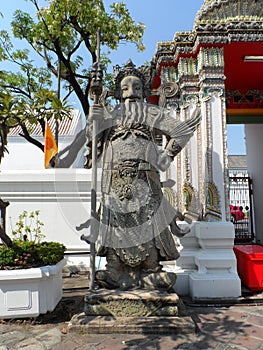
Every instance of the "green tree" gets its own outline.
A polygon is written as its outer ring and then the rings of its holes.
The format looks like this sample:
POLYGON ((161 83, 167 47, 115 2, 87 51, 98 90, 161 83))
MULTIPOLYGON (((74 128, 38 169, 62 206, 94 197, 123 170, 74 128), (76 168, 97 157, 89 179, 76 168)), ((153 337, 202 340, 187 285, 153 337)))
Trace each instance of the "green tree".
POLYGON ((31 134, 32 127, 36 124, 40 124, 43 134, 45 129, 45 120, 52 118, 60 120, 64 117, 70 117, 70 113, 71 109, 67 102, 66 98, 61 100, 57 94, 52 88, 52 81, 50 72, 45 68, 42 67, 38 68, 33 65, 33 61, 29 59, 29 49, 21 50, 15 49, 7 32, 2 30, 0 33, 0 60, 18 67, 11 71, 0 70, 0 162, 6 150, 7 138, 10 129, 20 126, 21 130, 20 135, 38 147, 43 151, 44 147, 42 143, 32 137, 31 134))
MULTIPOLYGON (((15 11, 13 20, 11 24, 14 37, 26 41, 31 50, 16 50, 8 34, 5 30, 0 32, 0 61, 9 61, 19 67, 19 72, 0 71, 0 90, 8 90, 14 96, 18 96, 28 107, 31 112, 29 119, 31 123, 41 123, 43 118, 39 113, 55 110, 50 107, 50 103, 56 104, 57 110, 56 118, 61 118, 64 105, 59 105, 60 96, 54 92, 42 104, 42 109, 38 108, 36 113, 38 94, 51 93, 52 75, 64 82, 63 89, 65 96, 62 101, 66 100, 70 94, 74 93, 79 101, 85 115, 88 116, 90 104, 89 98, 91 79, 91 67, 97 60, 97 31, 100 30, 100 41, 103 52, 101 59, 105 70, 110 62, 108 56, 110 50, 116 50, 121 42, 126 41, 134 43, 138 50, 144 50, 142 39, 145 27, 142 23, 136 23, 123 2, 116 2, 111 4, 107 13, 102 0, 24 0, 30 2, 36 11, 35 17, 20 10, 15 11), (29 57, 32 50, 41 58, 46 67, 38 68, 29 57)), ((29 139, 26 135, 28 122, 23 124, 23 136, 29 139)), ((7 128, 11 127, 7 123, 7 128)))

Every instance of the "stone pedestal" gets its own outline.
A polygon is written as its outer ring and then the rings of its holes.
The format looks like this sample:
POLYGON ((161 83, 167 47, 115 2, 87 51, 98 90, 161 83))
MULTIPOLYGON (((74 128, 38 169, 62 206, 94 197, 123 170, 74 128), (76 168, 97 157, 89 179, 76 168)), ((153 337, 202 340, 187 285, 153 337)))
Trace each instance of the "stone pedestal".
POLYGON ((114 317, 137 317, 160 316, 178 316, 179 310, 178 306, 180 299, 176 293, 171 293, 151 291, 152 292, 141 290, 128 291, 108 290, 99 290, 97 291, 92 291, 87 294, 84 299, 85 303, 84 311, 87 316, 105 316, 110 315, 114 317))
POLYGON ((90 291, 84 298, 85 303, 84 312, 78 315, 74 315, 69 324, 69 331, 79 331, 89 333, 156 333, 161 334, 185 332, 187 333, 195 331, 195 325, 191 317, 187 316, 184 305, 176 293, 172 293, 153 291, 150 292, 142 290, 125 291, 111 290, 99 290, 97 291, 90 291))

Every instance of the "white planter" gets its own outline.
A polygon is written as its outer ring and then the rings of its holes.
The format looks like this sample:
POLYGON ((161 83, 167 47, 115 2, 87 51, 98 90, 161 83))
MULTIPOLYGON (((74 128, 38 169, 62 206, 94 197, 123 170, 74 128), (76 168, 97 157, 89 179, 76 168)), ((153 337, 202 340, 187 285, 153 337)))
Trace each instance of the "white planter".
POLYGON ((49 311, 53 311, 62 297, 62 270, 66 263, 65 258, 55 265, 45 266, 36 268, 17 270, 0 270, 0 319, 14 318, 33 317, 43 314, 49 311))

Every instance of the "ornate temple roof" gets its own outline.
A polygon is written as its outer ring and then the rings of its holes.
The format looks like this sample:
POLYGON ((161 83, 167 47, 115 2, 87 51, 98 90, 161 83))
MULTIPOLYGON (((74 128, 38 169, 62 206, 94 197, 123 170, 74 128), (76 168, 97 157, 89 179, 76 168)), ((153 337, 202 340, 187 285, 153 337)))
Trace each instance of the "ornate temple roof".
POLYGON ((263 38, 263 0, 206 0, 197 13, 192 31, 176 32, 172 41, 158 42, 157 47, 156 58, 159 64, 163 61, 169 62, 177 60, 178 55, 183 54, 194 54, 200 45, 225 45, 234 42, 258 43, 260 54, 263 55, 261 50, 263 38))
MULTIPOLYGON (((180 61, 182 64, 187 57, 189 62, 196 59, 201 49, 205 49, 212 48, 216 50, 222 48, 223 52, 225 83, 225 89, 232 94, 240 94, 240 96, 249 95, 251 91, 257 91, 257 95, 254 104, 250 103, 251 108, 263 108, 262 95, 263 67, 263 0, 203 0, 205 1, 196 15, 192 31, 176 32, 172 41, 158 42, 155 55, 153 61, 156 67, 157 74, 160 75, 163 67, 172 67, 177 77, 181 68, 180 61)), ((234 102, 230 100, 229 105, 234 102)), ((262 116, 262 109, 259 111, 262 116)), ((240 101, 239 105, 241 109, 240 101)))
POLYGON ((242 29, 251 28, 255 28, 259 26, 263 29, 263 7, 262 0, 206 0, 196 15, 194 27, 196 29, 204 27, 208 29, 211 25, 215 26, 220 25, 230 25, 232 28, 236 23, 236 27, 242 29))

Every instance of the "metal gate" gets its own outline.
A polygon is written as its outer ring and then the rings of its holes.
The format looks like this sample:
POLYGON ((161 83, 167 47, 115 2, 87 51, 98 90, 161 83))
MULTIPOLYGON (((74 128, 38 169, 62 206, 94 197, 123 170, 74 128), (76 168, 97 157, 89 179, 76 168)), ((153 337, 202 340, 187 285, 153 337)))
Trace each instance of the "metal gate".
POLYGON ((252 182, 250 177, 229 177, 229 188, 230 210, 231 220, 234 224, 235 228, 235 243, 249 243, 254 241, 255 235, 254 231, 253 214, 253 199, 252 182))

